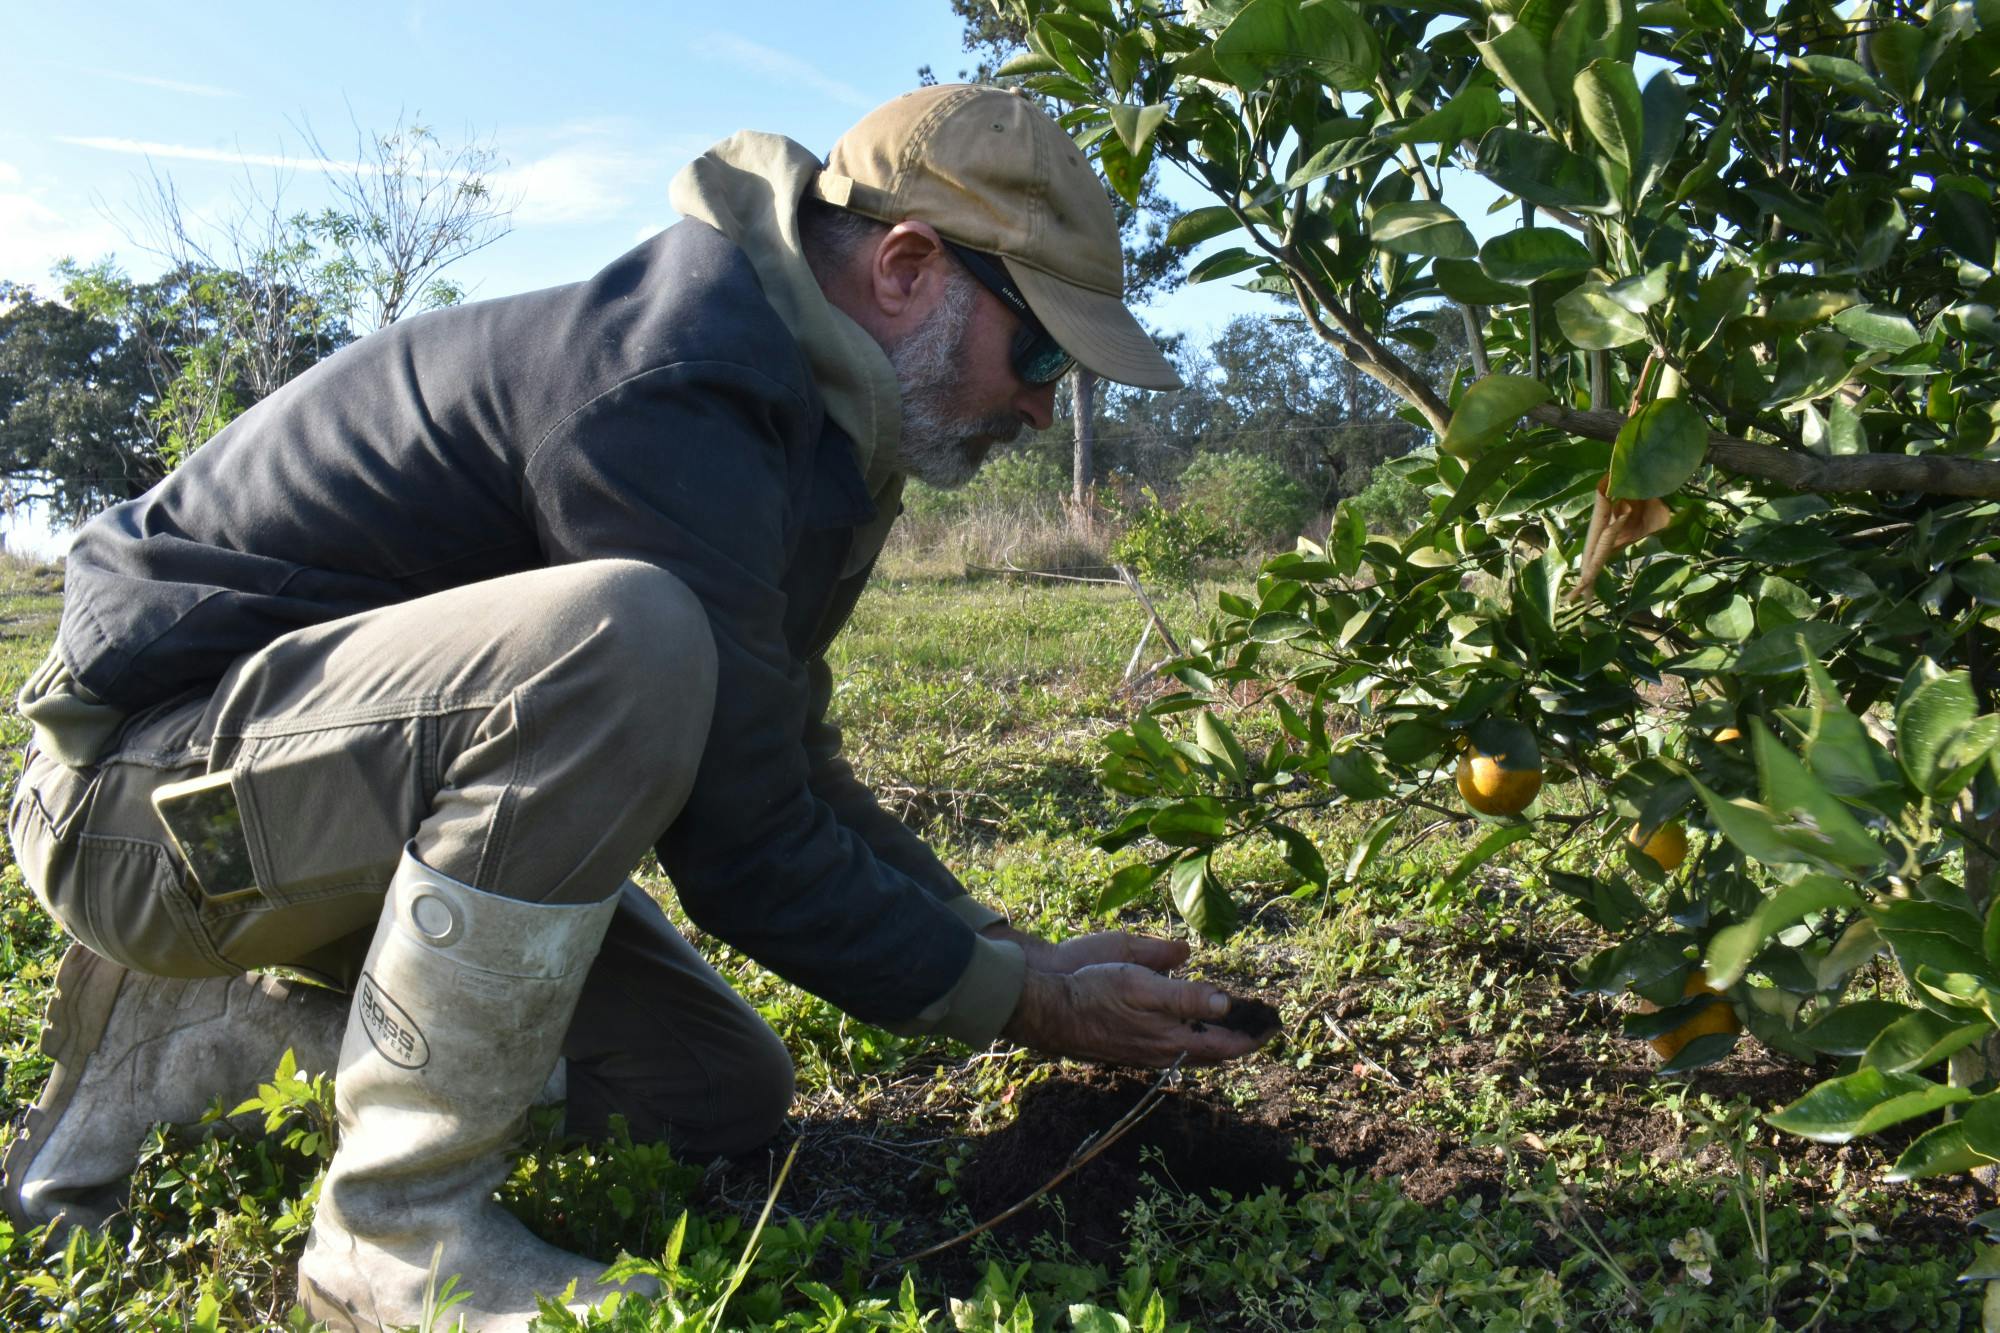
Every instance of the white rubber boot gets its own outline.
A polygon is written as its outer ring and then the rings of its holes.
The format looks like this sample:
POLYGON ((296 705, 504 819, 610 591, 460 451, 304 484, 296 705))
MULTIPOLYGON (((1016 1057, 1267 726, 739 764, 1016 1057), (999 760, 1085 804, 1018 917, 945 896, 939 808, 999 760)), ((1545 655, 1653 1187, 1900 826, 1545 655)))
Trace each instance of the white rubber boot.
POLYGON ((421 1325, 435 1247, 442 1246, 436 1286, 455 1274, 470 1299, 448 1311, 445 1323, 476 1331, 525 1330, 537 1312, 537 1294, 557 1300, 574 1281, 573 1309, 597 1303, 613 1290, 595 1281, 605 1266, 540 1241, 492 1198, 530 1105, 555 1063, 584 980, 615 908, 616 898, 584 906, 537 905, 488 894, 436 873, 407 850, 389 889, 357 990, 335 1081, 340 1133, 298 1276, 305 1312, 342 1333, 421 1325))
POLYGON ((60 963, 42 1040, 43 1050, 56 1064, 4 1158, 0 1203, 18 1226, 39 1226, 63 1215, 70 1223, 97 1228, 125 1206, 130 1177, 147 1134, 153 1124, 197 1122, 218 1097, 231 1109, 269 1082, 288 1046, 302 1072, 325 1075, 335 1066, 347 1017, 347 997, 319 987, 250 975, 196 979, 159 978, 133 973, 72 943, 60 963))

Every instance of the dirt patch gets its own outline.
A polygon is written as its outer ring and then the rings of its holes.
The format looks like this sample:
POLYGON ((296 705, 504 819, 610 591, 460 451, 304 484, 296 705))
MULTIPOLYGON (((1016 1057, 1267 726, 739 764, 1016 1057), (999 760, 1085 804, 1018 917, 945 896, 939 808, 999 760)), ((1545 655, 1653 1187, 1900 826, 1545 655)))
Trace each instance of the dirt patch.
MULTIPOLYGON (((1144 1119, 1050 1192, 1061 1203, 1069 1242, 1088 1259, 1110 1258, 1123 1248, 1123 1216, 1138 1196, 1143 1174, 1202 1197, 1217 1189, 1238 1198, 1293 1180, 1293 1135, 1254 1116, 1245 1116, 1203 1090, 1184 1088, 1166 1095, 1144 1119)), ((957 1175, 958 1192, 975 1217, 991 1217, 1032 1194, 1137 1105, 1152 1085, 1152 1079, 1122 1073, 1078 1068, 1028 1090, 1014 1123, 982 1139, 957 1175)), ((1047 1213, 1030 1208, 1000 1228, 1003 1239, 1024 1240, 1049 1226, 1047 1213)))
MULTIPOLYGON (((1696 1098, 1661 1097, 1656 1063, 1642 1043, 1617 1039, 1618 1004, 1566 991, 1567 941, 1544 940, 1512 966, 1536 978, 1523 1002, 1538 1006, 1531 1033, 1516 1021, 1473 1022, 1470 1015, 1414 1024, 1382 1000, 1383 981, 1355 977, 1282 1014, 1285 1035, 1267 1054, 1221 1070, 1189 1071, 1144 1120, 1032 1205, 996 1229, 996 1239, 1023 1255, 1037 1237, 1055 1233, 1084 1260, 1116 1265, 1127 1244, 1126 1214, 1151 1191, 1146 1179, 1199 1198, 1218 1190, 1235 1198, 1300 1188, 1302 1147, 1315 1163, 1392 1179, 1419 1206, 1479 1195, 1491 1205, 1545 1158, 1605 1165, 1627 1159, 1687 1163, 1711 1190, 1736 1170, 1724 1147, 1697 1147, 1696 1098), (1300 1067, 1295 1043, 1323 1027, 1313 1058, 1300 1067)), ((970 1073, 987 1055, 954 1062, 937 1051, 861 1097, 827 1092, 795 1117, 801 1151, 777 1211, 810 1219, 832 1211, 901 1224, 901 1253, 910 1253, 992 1218, 1035 1194, 1146 1096, 1155 1075, 1067 1064, 1026 1072, 999 1097, 992 1078, 970 1073)), ((1761 1130, 1753 1148, 1785 1165, 1790 1207, 1834 1202, 1834 1181, 1870 1182, 1927 1120, 1867 1144, 1832 1148, 1761 1130)), ((1869 1187, 1869 1217, 1897 1242, 1967 1247, 1967 1223, 1987 1205, 1970 1180, 1954 1178, 1913 1186, 1869 1187)), ((1767 1110, 1793 1100, 1830 1072, 1783 1060, 1746 1039, 1729 1059, 1692 1075, 1688 1091, 1767 1110)), ((1236 995, 1297 995, 1298 948, 1285 939, 1206 978, 1236 995)), ((755 1215, 783 1148, 767 1161, 740 1164, 706 1181, 708 1199, 755 1215)), ((977 1280, 971 1247, 962 1244, 924 1265, 936 1276, 977 1280)), ((1442 972, 1457 964, 1452 947, 1419 928, 1405 938, 1442 972)))

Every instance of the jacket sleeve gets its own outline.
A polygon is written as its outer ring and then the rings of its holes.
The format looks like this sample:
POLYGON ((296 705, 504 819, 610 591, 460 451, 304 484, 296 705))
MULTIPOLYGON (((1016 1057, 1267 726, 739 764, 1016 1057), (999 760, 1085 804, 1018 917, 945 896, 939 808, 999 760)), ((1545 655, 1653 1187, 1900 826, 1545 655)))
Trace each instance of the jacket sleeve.
POLYGON ((806 667, 809 690, 808 719, 805 740, 813 792, 830 807, 842 824, 865 841, 877 857, 921 886, 976 931, 1006 919, 999 913, 974 900, 956 876, 938 858, 927 843, 898 818, 882 808, 874 794, 857 778, 842 752, 842 732, 827 718, 832 692, 832 673, 823 658, 814 658, 806 667))
POLYGON ((563 418, 536 448, 523 472, 528 503, 551 561, 621 557, 653 563, 678 575, 707 609, 719 666, 711 730, 689 799, 656 848, 691 919, 774 971, 864 1020, 905 1032, 934 1031, 982 1045, 997 1036, 1018 999, 1026 962, 1017 946, 987 939, 853 831, 814 788, 805 742, 811 689, 806 668, 792 657, 783 629, 786 600, 780 586, 819 424, 817 410, 797 389, 728 360, 670 364, 627 380, 563 418))

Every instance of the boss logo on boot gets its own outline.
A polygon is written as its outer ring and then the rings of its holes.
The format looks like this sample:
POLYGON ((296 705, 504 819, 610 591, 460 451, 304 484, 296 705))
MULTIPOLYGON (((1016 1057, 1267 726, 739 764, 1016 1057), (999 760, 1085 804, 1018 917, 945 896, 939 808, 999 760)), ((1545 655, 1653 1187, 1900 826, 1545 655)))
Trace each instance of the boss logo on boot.
POLYGON ((416 1069, 427 1064, 429 1056, 428 1045, 423 1035, 406 1011, 378 987, 370 974, 363 972, 358 993, 363 1026, 373 1045, 384 1058, 403 1068, 416 1069))

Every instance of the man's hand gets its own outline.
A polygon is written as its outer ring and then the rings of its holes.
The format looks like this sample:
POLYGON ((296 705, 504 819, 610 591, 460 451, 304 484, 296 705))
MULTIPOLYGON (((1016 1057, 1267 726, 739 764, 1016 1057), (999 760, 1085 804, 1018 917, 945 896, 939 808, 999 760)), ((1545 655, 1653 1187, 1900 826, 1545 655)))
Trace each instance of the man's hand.
POLYGON ((1018 1007, 1003 1033, 1011 1040, 1046 1053, 1117 1064, 1165 1067, 1184 1053, 1188 1064, 1219 1064, 1251 1053, 1262 1044, 1261 1038, 1214 1025, 1230 1007, 1226 993, 1209 984, 1169 978, 1135 963, 1099 962, 1063 974, 1030 968, 1018 1007))
POLYGON ((1164 974, 1186 963, 1191 951, 1185 942, 1119 931, 1098 932, 1052 942, 998 923, 982 932, 990 937, 1010 941, 1023 948, 1030 970, 1067 975, 1093 965, 1109 963, 1130 963, 1164 974))

